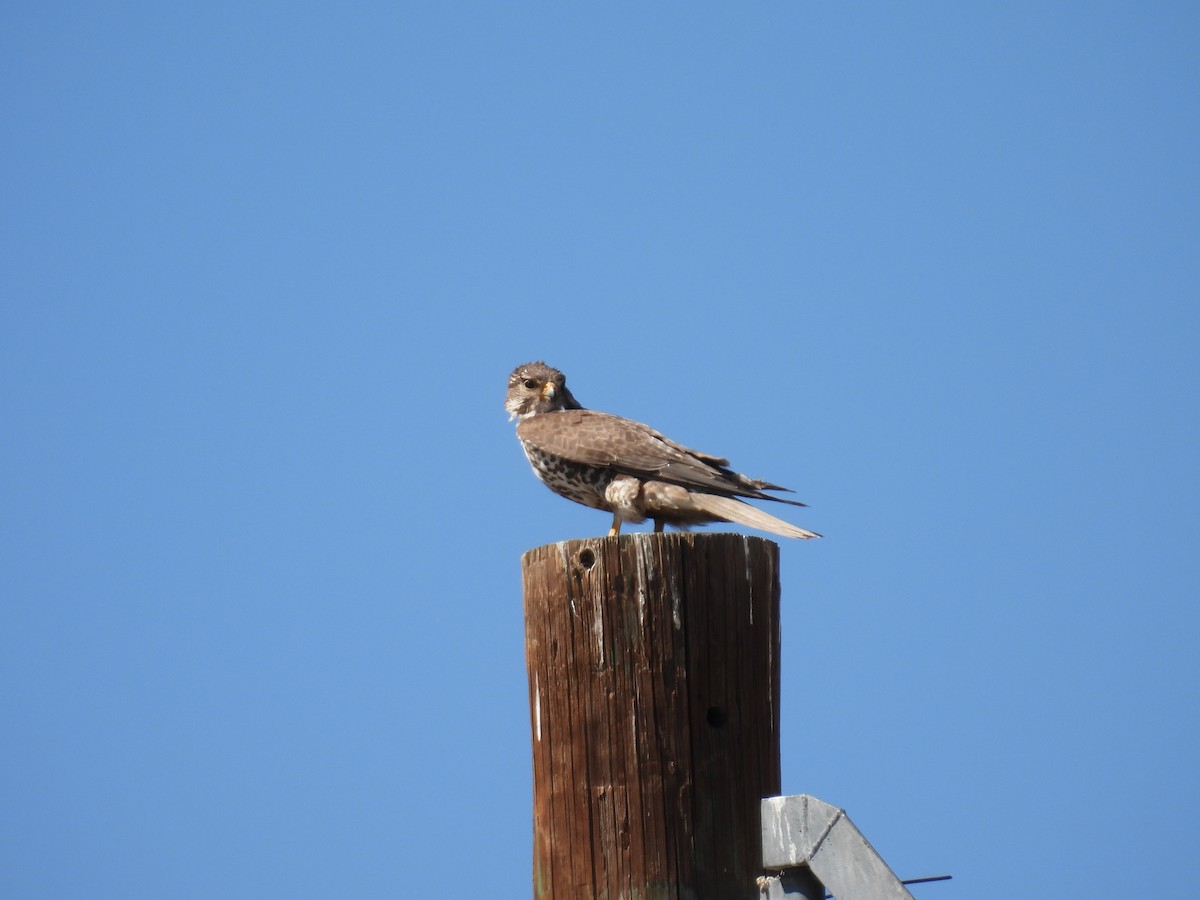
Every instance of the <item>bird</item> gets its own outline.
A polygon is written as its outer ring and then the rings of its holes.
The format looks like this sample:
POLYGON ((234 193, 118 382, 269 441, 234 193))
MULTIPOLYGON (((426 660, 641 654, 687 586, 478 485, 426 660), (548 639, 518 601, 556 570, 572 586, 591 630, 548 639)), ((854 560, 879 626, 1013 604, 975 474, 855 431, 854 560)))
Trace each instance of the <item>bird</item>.
POLYGON ((509 377, 504 408, 517 421, 516 434, 535 475, 556 494, 589 507, 613 513, 609 537, 619 535, 622 523, 640 523, 652 517, 655 532, 662 532, 666 525, 682 528, 715 522, 732 522, 785 537, 810 539, 822 536, 778 518, 738 498, 770 500, 796 506, 807 504, 766 494, 790 489, 733 472, 727 459, 690 449, 640 422, 583 407, 570 392, 562 372, 540 361, 517 366, 509 377))

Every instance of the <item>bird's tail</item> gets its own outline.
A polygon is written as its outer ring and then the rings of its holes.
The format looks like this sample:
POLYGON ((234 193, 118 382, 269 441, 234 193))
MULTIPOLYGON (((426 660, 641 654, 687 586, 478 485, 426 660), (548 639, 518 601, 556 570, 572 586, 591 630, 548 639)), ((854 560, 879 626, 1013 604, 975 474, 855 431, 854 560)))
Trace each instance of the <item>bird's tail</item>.
POLYGON ((717 495, 692 492, 690 498, 694 507, 707 513, 720 520, 739 523, 753 528, 782 536, 803 539, 817 538, 821 535, 794 525, 738 500, 717 495))

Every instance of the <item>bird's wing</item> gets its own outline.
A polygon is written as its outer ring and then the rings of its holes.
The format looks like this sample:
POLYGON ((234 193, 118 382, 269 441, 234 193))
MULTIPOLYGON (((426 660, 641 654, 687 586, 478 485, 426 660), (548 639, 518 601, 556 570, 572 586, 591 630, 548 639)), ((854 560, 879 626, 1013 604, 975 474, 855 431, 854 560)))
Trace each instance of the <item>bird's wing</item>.
MULTIPOLYGON (((518 424, 517 433, 521 440, 543 451, 587 465, 608 468, 643 479, 651 478, 706 492, 778 500, 763 493, 762 489, 780 489, 773 485, 746 478, 726 468, 728 460, 695 452, 667 438, 648 426, 628 419, 592 410, 581 409, 550 412, 529 417, 518 424)), ((784 500, 794 505, 805 504, 784 500)))

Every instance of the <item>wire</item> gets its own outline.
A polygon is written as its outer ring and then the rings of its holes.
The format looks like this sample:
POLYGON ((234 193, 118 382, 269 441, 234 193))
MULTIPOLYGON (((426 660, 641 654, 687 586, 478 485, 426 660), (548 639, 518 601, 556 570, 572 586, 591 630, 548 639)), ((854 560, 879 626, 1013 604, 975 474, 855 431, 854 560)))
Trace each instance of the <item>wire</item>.
MULTIPOLYGON (((926 877, 902 880, 902 884, 906 885, 933 882, 951 880, 953 876, 949 875, 941 875, 937 876, 930 876, 926 877)), ((832 900, 833 895, 827 893, 825 896, 826 900, 832 900)))

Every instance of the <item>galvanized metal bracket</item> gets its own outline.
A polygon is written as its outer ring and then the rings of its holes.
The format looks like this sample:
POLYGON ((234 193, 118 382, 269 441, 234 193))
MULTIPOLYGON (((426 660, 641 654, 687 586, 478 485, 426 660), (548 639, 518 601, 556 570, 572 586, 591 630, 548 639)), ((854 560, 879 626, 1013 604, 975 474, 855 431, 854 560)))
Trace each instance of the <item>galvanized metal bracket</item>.
POLYGON ((760 879, 760 891, 769 898, 813 898, 813 890, 807 885, 788 889, 788 869, 807 868, 836 900, 913 900, 911 894, 843 811, 808 794, 766 798, 761 801, 763 869, 773 874, 760 879))

